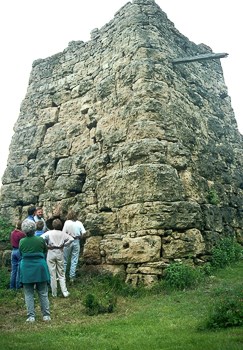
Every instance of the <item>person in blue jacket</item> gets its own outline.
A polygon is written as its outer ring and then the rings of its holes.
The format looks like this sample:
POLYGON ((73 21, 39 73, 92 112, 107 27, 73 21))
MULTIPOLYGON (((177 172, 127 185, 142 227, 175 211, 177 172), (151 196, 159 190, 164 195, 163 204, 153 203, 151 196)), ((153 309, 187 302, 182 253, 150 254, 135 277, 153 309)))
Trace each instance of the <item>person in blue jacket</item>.
POLYGON ((35 219, 34 219, 36 212, 36 207, 34 206, 30 206, 28 209, 28 215, 26 219, 31 220, 29 221, 34 221, 35 223, 35 219))
POLYGON ((44 222, 42 221, 37 221, 36 223, 36 227, 35 236, 39 236, 43 235, 45 231, 44 230, 44 222))
POLYGON ((37 291, 41 307, 43 317, 43 321, 51 321, 48 294, 48 284, 50 281, 50 277, 48 268, 45 257, 47 250, 46 243, 42 237, 35 236, 36 225, 34 221, 27 219, 22 222, 22 230, 26 235, 26 237, 20 240, 19 248, 22 259, 20 263, 20 282, 23 286, 28 317, 26 321, 29 322, 34 322, 36 316, 34 302, 34 291, 37 291))

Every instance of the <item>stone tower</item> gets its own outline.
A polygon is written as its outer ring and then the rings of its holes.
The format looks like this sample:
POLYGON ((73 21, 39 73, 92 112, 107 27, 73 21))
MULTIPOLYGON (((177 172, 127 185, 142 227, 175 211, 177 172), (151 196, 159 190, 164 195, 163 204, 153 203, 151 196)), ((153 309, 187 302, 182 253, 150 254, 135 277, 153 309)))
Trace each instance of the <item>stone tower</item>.
POLYGON ((43 205, 46 217, 60 216, 63 220, 69 208, 76 208, 89 234, 84 246, 83 259, 86 265, 115 272, 125 271, 128 281, 150 283, 162 275, 165 266, 176 259, 191 259, 196 265, 207 260, 212 246, 221 235, 234 235, 240 242, 243 237, 243 180, 242 137, 238 130, 219 59, 179 64, 175 65, 172 61, 182 57, 213 53, 205 44, 196 45, 178 31, 164 13, 153 0, 133 0, 118 11, 110 22, 100 29, 93 30, 89 42, 71 42, 64 51, 48 58, 34 61, 27 92, 21 107, 10 148, 10 152, 1 190, 1 215, 12 220, 18 217, 25 218, 27 207, 31 204, 43 205))

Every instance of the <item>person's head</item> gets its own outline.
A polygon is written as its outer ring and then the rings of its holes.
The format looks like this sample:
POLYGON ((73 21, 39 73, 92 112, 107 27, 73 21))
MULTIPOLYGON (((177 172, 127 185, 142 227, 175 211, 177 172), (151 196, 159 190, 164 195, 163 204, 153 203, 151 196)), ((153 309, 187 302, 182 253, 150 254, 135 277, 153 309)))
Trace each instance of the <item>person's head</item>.
POLYGON ((19 219, 17 222, 16 220, 15 227, 16 229, 21 230, 21 225, 22 223, 19 219))
POLYGON ((71 220, 76 221, 77 219, 77 214, 74 210, 70 210, 67 215, 67 220, 71 220))
POLYGON ((36 224, 36 230, 38 231, 42 231, 44 227, 44 222, 42 221, 37 221, 36 224))
POLYGON ((34 235, 36 230, 36 226, 35 222, 31 220, 25 219, 22 223, 21 228, 24 233, 29 237, 34 235))
POLYGON ((41 207, 37 207, 36 210, 36 215, 40 218, 44 217, 43 216, 43 209, 41 207))
POLYGON ((63 225, 62 224, 61 220, 59 219, 54 219, 52 223, 52 225, 53 229, 58 230, 62 230, 63 225))
POLYGON ((34 206, 30 206, 28 209, 28 216, 34 216, 36 212, 36 207, 34 206))

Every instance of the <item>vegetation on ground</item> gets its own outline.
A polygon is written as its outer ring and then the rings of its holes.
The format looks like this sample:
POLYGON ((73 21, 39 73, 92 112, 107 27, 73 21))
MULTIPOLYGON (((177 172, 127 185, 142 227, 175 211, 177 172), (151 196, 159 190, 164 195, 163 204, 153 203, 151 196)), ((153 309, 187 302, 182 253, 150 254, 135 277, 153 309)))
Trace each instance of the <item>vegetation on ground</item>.
POLYGON ((19 349, 23 347, 33 350, 41 350, 47 348, 51 350, 62 349, 86 349, 103 350, 107 349, 134 350, 161 349, 169 350, 180 349, 203 350, 207 349, 216 350, 238 350, 243 348, 243 327, 217 328, 213 330, 207 328, 207 323, 212 307, 225 291, 226 286, 230 285, 232 290, 236 288, 242 292, 238 297, 243 298, 242 274, 243 261, 225 269, 218 271, 215 275, 210 277, 207 282, 194 289, 168 291, 164 290, 148 290, 141 288, 136 292, 129 293, 125 296, 115 292, 115 287, 109 282, 90 277, 80 275, 75 284, 69 286, 70 298, 64 298, 59 294, 58 298, 50 297, 52 322, 48 323, 42 321, 39 303, 36 304, 37 318, 35 324, 25 324, 26 314, 23 291, 13 292, 6 290, 2 290, 0 295, 1 301, 0 311, 2 316, 0 320, 1 335, 0 342, 0 347, 5 350, 12 349, 19 349), (91 316, 87 315, 84 304, 87 294, 94 294, 99 301, 112 292, 117 295, 117 301, 114 312, 98 314, 91 316))
POLYGON ((215 303, 211 307, 207 318, 205 321, 205 328, 211 329, 228 328, 228 327, 241 326, 243 325, 243 282, 242 284, 230 286, 226 285, 215 289, 212 294, 215 296, 215 303))
POLYGON ((23 347, 33 350, 79 349, 86 350, 148 350, 187 350, 238 350, 243 349, 243 283, 242 279, 243 263, 238 254, 239 261, 229 264, 229 256, 233 250, 228 248, 227 267, 223 269, 208 266, 195 272, 195 268, 177 264, 167 270, 167 280, 162 281, 150 289, 141 286, 136 288, 124 283, 122 276, 112 276, 108 274, 85 273, 80 270, 79 275, 74 284, 68 284, 70 298, 62 298, 60 291, 57 298, 50 297, 51 313, 52 321, 46 323, 42 321, 39 302, 36 302, 37 320, 32 324, 26 324, 26 313, 22 289, 14 293, 5 287, 9 278, 9 271, 2 270, 0 276, 0 312, 2 316, 0 320, 1 337, 0 342, 0 349, 19 349, 23 347))

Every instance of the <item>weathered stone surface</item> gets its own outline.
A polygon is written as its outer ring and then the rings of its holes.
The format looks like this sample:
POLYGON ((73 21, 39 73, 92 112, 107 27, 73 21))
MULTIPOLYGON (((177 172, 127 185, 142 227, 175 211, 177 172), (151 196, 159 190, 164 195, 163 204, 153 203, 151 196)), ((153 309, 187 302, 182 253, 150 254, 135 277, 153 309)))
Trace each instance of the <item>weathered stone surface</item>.
POLYGON ((56 123, 57 123, 58 119, 58 115, 59 111, 58 108, 54 107, 50 108, 48 108, 41 110, 39 116, 40 122, 41 124, 45 124, 46 126, 50 127, 56 123))
POLYGON ((135 273, 137 274, 127 274, 126 281, 126 282, 131 284, 135 287, 139 285, 151 286, 157 282, 158 282, 158 276, 154 274, 151 275, 147 274, 141 274, 135 273))
POLYGON ((110 176, 104 177, 99 181, 97 189, 98 201, 101 207, 122 207, 125 205, 129 204, 153 201, 178 201, 183 199, 183 189, 177 175, 176 170, 167 165, 154 165, 150 164, 148 165, 137 165, 132 167, 128 167, 124 170, 115 172, 110 176), (112 187, 108 185, 112 182, 112 187))
POLYGON ((190 229, 182 233, 176 232, 172 232, 172 234, 168 236, 163 238, 162 241, 163 257, 171 259, 175 258, 188 257, 194 257, 205 254, 205 245, 204 240, 200 231, 196 229, 190 229))
POLYGON ((129 274, 137 274, 139 273, 149 275, 163 275, 163 271, 169 264, 164 261, 159 261, 157 262, 146 263, 140 264, 128 264, 126 271, 129 274))
POLYGON ((148 236, 133 238, 125 237, 121 235, 114 234, 105 236, 101 243, 101 249, 104 253, 104 257, 107 264, 112 264, 130 263, 135 262, 140 263, 144 262, 155 261, 160 258, 161 238, 157 236, 148 236))
POLYGON ((142 229, 177 229, 184 230, 195 227, 200 227, 202 219, 200 206, 194 202, 162 202, 158 201, 156 202, 145 202, 126 206, 118 211, 119 225, 125 232, 134 231, 138 231, 142 229))
POLYGON ((100 237, 89 237, 86 241, 86 243, 83 252, 83 257, 86 263, 89 264, 99 264, 101 263, 100 244, 102 238, 100 237))
POLYGON ((2 180, 0 203, 0 215, 13 221, 26 217, 29 204, 43 205, 46 218, 51 219, 58 216, 65 220, 69 208, 77 209, 88 232, 88 238, 84 246, 83 261, 86 268, 127 274, 127 280, 136 285, 142 282, 147 284, 155 282, 170 262, 188 260, 195 264, 201 264, 209 259, 210 252, 217 239, 227 234, 234 235, 239 242, 243 242, 243 147, 242 136, 238 131, 219 59, 175 65, 171 62, 178 58, 213 52, 204 44, 196 45, 178 31, 153 0, 134 0, 122 7, 108 24, 91 32, 91 40, 87 42, 72 41, 64 51, 51 57, 36 60, 33 64, 26 96, 21 105, 19 117, 15 125, 7 167, 2 180))
POLYGON ((93 265, 85 264, 81 266, 81 271, 91 273, 95 272, 95 273, 99 272, 100 273, 107 273, 115 275, 119 275, 122 277, 126 274, 124 265, 107 265, 109 264, 93 265))

